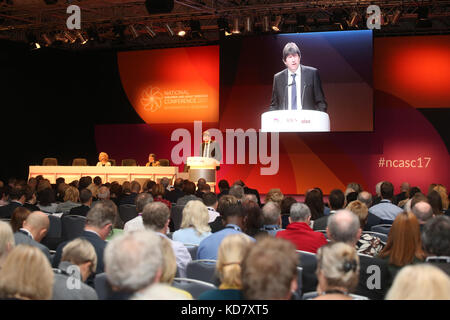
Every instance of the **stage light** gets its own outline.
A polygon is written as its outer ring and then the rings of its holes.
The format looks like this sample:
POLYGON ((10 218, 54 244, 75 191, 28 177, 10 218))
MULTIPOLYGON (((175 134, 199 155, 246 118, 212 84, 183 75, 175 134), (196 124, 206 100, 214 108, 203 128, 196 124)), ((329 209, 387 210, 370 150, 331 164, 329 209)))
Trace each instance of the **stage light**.
POLYGON ((178 29, 177 35, 180 37, 184 37, 186 35, 186 31, 184 26, 183 26, 182 22, 177 22, 177 31, 178 29))
POLYGON ((246 33, 251 33, 253 31, 253 27, 252 18, 250 17, 246 17, 244 21, 244 28, 246 33))
POLYGON ((239 22, 239 18, 237 17, 236 16, 233 20, 233 26, 232 33, 234 34, 238 34, 240 33, 239 22))
POLYGON ((354 11, 353 11, 350 16, 350 21, 349 19, 348 26, 351 27, 357 27, 357 25, 360 19, 358 12, 354 11))
POLYGON ((67 39, 69 43, 73 44, 76 40, 76 39, 73 35, 66 31, 65 30, 64 35, 67 39))
POLYGON ((174 36, 174 32, 169 25, 170 24, 165 24, 165 27, 170 36, 174 37, 172 36, 174 36))
POLYGON ((200 21, 196 20, 190 20, 189 24, 191 32, 191 36, 194 38, 202 38, 203 36, 203 34, 201 30, 201 26, 200 21))
POLYGON ((45 46, 47 46, 47 47, 51 45, 52 43, 52 42, 48 36, 47 34, 43 34, 41 35, 45 42, 45 46))
POLYGON ((139 36, 139 35, 137 31, 133 25, 129 25, 129 29, 134 39, 138 38, 139 36))
POLYGON ((26 34, 27 41, 29 45, 31 50, 36 50, 41 48, 40 44, 37 41, 37 39, 35 35, 31 33, 27 33, 29 34, 26 34))
POLYGON ((152 28, 146 25, 145 28, 148 34, 153 38, 157 35, 156 34, 152 29, 152 28))
POLYGON ((78 32, 76 34, 82 45, 86 44, 88 41, 88 39, 87 39, 82 35, 80 31, 76 31, 78 32))
POLYGON ((64 35, 64 34, 59 33, 55 35, 55 42, 59 42, 66 43, 68 42, 68 40, 64 35))
POLYGON ((269 18, 268 16, 264 16, 262 22, 262 31, 266 33, 270 32, 270 27, 269 18))
POLYGON ((281 31, 280 30, 280 28, 282 20, 282 16, 278 15, 280 16, 277 16, 273 25, 272 26, 272 30, 276 31, 277 32, 281 31))

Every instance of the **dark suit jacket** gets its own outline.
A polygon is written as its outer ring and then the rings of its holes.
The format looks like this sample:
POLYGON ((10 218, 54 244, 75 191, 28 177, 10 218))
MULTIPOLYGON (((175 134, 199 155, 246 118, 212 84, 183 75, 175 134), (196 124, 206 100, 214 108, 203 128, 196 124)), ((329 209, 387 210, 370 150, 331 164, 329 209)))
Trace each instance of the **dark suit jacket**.
MULTIPOLYGON (((211 141, 210 143, 209 150, 209 155, 207 155, 207 157, 214 158, 218 161, 221 161, 222 157, 222 155, 219 143, 215 141, 211 141)), ((200 151, 200 156, 203 156, 204 149, 206 145, 204 142, 201 144, 200 151)))
POLYGON ((20 231, 14 233, 15 244, 17 245, 22 244, 30 245, 39 248, 45 255, 48 259, 50 263, 52 263, 52 259, 51 258, 49 249, 47 247, 31 238, 30 236, 20 231))
MULTIPOLYGON (((302 104, 302 109, 307 110, 315 110, 327 112, 327 103, 324 95, 318 70, 312 67, 300 65, 301 71, 301 83, 300 92, 302 104)), ((277 110, 289 110, 288 101, 288 69, 286 69, 274 75, 273 87, 270 111, 277 110)))
POLYGON ((371 227, 375 226, 376 225, 383 224, 383 220, 380 219, 380 218, 369 212, 367 217, 367 221, 365 227, 364 226, 364 231, 371 231, 371 227))
POLYGON ((40 211, 40 208, 35 205, 25 202, 23 205, 23 207, 27 208, 28 209, 32 212, 36 211, 40 211))
POLYGON ((119 206, 124 204, 128 204, 135 205, 135 199, 137 195, 137 193, 132 193, 130 194, 125 195, 120 199, 119 204, 119 206))
POLYGON ((314 230, 326 230, 328 221, 329 215, 318 218, 319 219, 314 220, 313 229, 314 230))
POLYGON ((2 206, 0 206, 0 218, 5 219, 10 219, 12 216, 13 211, 18 207, 22 205, 21 204, 17 202, 11 201, 8 205, 2 206))
POLYGON ((167 193, 166 199, 172 203, 176 203, 178 199, 184 196, 184 192, 181 190, 177 188, 175 188, 175 189, 167 193))
POLYGON ((87 206, 82 204, 81 206, 75 207, 70 210, 69 214, 71 215, 75 215, 84 216, 86 217, 88 212, 90 209, 91 208, 87 206))

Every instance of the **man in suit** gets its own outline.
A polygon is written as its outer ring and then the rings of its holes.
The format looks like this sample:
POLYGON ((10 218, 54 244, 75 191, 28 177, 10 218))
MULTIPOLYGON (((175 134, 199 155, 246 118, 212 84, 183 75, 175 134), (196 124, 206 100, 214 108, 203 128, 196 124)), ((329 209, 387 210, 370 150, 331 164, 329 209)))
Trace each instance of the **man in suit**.
POLYGON ((93 197, 92 192, 88 189, 82 189, 80 193, 80 198, 81 206, 75 207, 70 210, 69 214, 72 215, 87 216, 88 212, 89 211, 93 201, 93 197))
POLYGON ((16 186, 12 187, 9 193, 9 197, 10 201, 9 204, 0 207, 0 218, 6 219, 10 219, 12 216, 13 211, 18 207, 23 205, 25 202, 26 196, 25 189, 19 186, 16 186))
POLYGON ((283 61, 287 68, 284 70, 274 75, 272 97, 270 106, 270 110, 315 110, 327 112, 327 103, 323 92, 318 70, 312 67, 306 66, 300 64, 301 57, 301 53, 298 47, 295 43, 291 42, 286 44, 283 50, 283 61))
POLYGON ((14 235, 16 245, 23 244, 34 246, 38 248, 44 253, 51 264, 51 259, 49 249, 45 246, 40 243, 47 233, 49 228, 50 223, 47 214, 39 211, 36 211, 29 214, 27 218, 23 223, 23 227, 18 230, 14 235))
POLYGON ((325 230, 327 226, 328 218, 337 211, 344 208, 345 204, 345 197, 344 193, 340 190, 339 189, 335 189, 330 192, 329 198, 330 214, 319 218, 314 221, 313 228, 315 230, 325 230))
POLYGON ((233 184, 237 185, 235 184, 242 186, 244 189, 244 194, 254 194, 256 197, 258 205, 261 207, 261 204, 259 192, 255 189, 250 188, 247 186, 245 184, 242 180, 238 180, 233 184))
POLYGON ((181 178, 177 178, 174 183, 174 189, 167 193, 166 199, 170 201, 172 203, 176 203, 178 199, 184 196, 185 195, 182 190, 183 186, 183 179, 181 178))
POLYGON ((206 130, 203 134, 203 143, 201 144, 200 155, 200 156, 205 157, 214 158, 218 161, 220 162, 222 157, 221 150, 219 145, 216 141, 212 141, 211 138, 210 133, 206 130))

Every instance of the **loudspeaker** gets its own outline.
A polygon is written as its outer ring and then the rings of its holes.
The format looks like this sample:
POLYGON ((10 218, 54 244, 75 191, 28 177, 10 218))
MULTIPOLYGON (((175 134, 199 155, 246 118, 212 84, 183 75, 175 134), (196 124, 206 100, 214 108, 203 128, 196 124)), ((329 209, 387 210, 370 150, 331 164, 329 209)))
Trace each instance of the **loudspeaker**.
POLYGON ((146 0, 145 3, 146 8, 149 14, 169 13, 173 10, 174 6, 174 0, 146 0))

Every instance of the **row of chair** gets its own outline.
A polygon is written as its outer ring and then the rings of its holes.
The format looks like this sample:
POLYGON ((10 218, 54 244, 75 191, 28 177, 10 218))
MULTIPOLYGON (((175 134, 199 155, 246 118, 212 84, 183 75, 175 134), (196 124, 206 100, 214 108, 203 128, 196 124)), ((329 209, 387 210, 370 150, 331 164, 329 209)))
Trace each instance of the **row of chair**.
MULTIPOLYGON (((88 164, 87 159, 83 158, 76 158, 72 160, 72 166, 87 166, 88 164)), ((57 166, 58 162, 57 158, 44 158, 42 164, 44 166, 57 166)), ((138 165, 136 160, 134 159, 123 159, 121 162, 121 166, 136 166, 138 165)), ((170 163, 168 159, 159 159, 158 162, 159 160, 161 166, 170 166, 170 163)), ((112 166, 116 166, 116 160, 113 159, 109 159, 109 163, 110 162, 112 166)))

